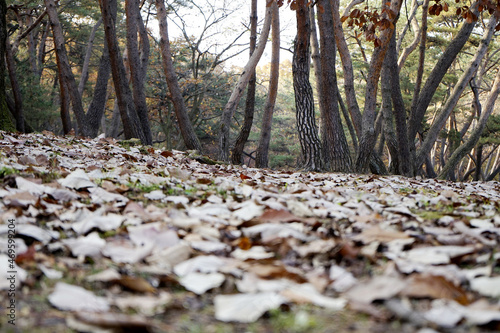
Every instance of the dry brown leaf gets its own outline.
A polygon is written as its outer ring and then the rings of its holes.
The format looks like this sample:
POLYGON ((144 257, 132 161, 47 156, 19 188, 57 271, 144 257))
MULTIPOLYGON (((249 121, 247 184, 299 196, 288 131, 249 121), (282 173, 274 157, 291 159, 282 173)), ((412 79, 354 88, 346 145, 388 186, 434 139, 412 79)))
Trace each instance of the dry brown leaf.
POLYGON ((139 277, 127 276, 121 276, 121 278, 117 280, 116 281, 116 282, 130 290, 137 292, 144 293, 155 293, 156 289, 147 281, 143 278, 139 277))
POLYGON ((402 295, 410 297, 421 298, 427 298, 427 297, 436 299, 441 298, 453 300, 463 305, 471 303, 467 294, 461 287, 455 285, 442 276, 437 276, 429 274, 413 274, 408 280, 408 285, 401 293, 402 295))

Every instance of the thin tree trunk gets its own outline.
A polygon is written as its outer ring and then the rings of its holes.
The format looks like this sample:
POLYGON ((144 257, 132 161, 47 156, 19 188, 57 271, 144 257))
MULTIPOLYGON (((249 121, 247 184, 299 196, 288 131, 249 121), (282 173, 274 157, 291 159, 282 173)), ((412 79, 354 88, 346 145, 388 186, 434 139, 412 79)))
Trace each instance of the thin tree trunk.
POLYGON ((49 24, 45 24, 45 28, 44 28, 40 42, 38 46, 37 59, 37 70, 36 74, 37 82, 40 82, 41 77, 43 69, 44 59, 45 61, 45 55, 46 41, 48 36, 49 30, 49 24))
POLYGON ((192 124, 189 118, 182 93, 179 87, 174 67, 172 62, 172 58, 168 33, 167 16, 165 5, 163 0, 156 0, 157 18, 159 22, 160 36, 161 36, 160 45, 162 56, 162 61, 167 83, 172 99, 177 120, 179 124, 180 131, 187 149, 197 150, 201 152, 202 148, 199 140, 197 137, 192 124))
POLYGON ((292 65, 293 79, 295 98, 297 125, 302 153, 302 165, 306 170, 313 171, 318 171, 323 169, 321 154, 321 143, 318 136, 318 132, 315 119, 313 93, 309 80, 310 62, 310 24, 307 4, 306 0, 297 0, 296 18, 297 22, 297 35, 295 41, 295 46, 292 65))
POLYGON ((23 112, 22 99, 21 90, 17 79, 16 66, 14 58, 12 51, 11 45, 7 37, 5 41, 5 56, 9 78, 11 83, 12 91, 14 98, 14 105, 16 125, 16 129, 21 132, 25 132, 24 123, 25 122, 23 112))
POLYGON ((61 74, 61 80, 60 85, 66 85, 78 126, 79 133, 84 136, 88 135, 87 127, 85 121, 85 114, 76 82, 73 74, 71 68, 65 47, 65 43, 62 28, 57 14, 56 5, 54 0, 44 0, 51 25, 54 38, 55 49, 57 54, 58 64, 58 68, 61 74))
POLYGON ((264 111, 261 129, 261 133, 255 159, 256 167, 263 168, 268 167, 268 154, 271 135, 271 129, 273 113, 278 90, 279 72, 280 35, 279 10, 277 3, 273 1, 272 8, 272 53, 269 88, 264 111))
POLYGON ((221 126, 219 138, 219 159, 223 161, 229 161, 229 151, 230 129, 231 122, 233 115, 242 96, 252 73, 261 57, 266 46, 270 28, 272 15, 272 9, 271 6, 266 9, 265 19, 258 45, 245 67, 223 111, 221 118, 221 126))
POLYGON ((407 29, 410 24, 412 25, 414 32, 414 39, 411 44, 404 49, 403 52, 398 59, 397 64, 400 72, 409 55, 416 49, 421 39, 421 35, 423 29, 419 28, 417 20, 415 17, 416 12, 419 6, 422 4, 415 0, 413 0, 413 5, 412 3, 413 8, 408 23, 403 31, 400 35, 396 47, 396 54, 400 53, 399 52, 402 40, 403 39, 407 29))
POLYGON ((142 68, 143 64, 140 59, 137 35, 138 31, 138 16, 140 16, 140 12, 138 0, 126 0, 126 12, 127 34, 127 46, 131 78, 133 90, 132 92, 135 109, 137 113, 145 139, 144 144, 151 145, 152 143, 152 135, 148 118, 148 113, 144 88, 144 77, 142 68))
POLYGON ((336 51, 332 16, 332 12, 329 0, 320 0, 318 5, 321 5, 323 10, 318 10, 318 22, 320 34, 320 43, 321 51, 320 55, 321 63, 321 76, 319 82, 322 93, 320 100, 324 128, 322 140, 322 145, 324 162, 327 170, 337 172, 352 172, 352 163, 349 149, 342 124, 338 104, 338 90, 335 65, 335 57, 336 51))
POLYGON ((352 122, 347 109, 346 108, 339 90, 338 93, 338 98, 340 109, 341 111, 349 131, 352 142, 354 149, 355 154, 357 154, 358 148, 358 142, 356 133, 352 122))
POLYGON ((359 106, 358 104, 354 87, 354 74, 352 61, 342 26, 339 10, 339 4, 340 0, 330 0, 332 11, 335 36, 336 45, 337 45, 343 68, 344 76, 344 89, 346 97, 346 101, 352 120, 355 130, 359 139, 361 137, 362 127, 362 117, 359 106))
POLYGON ((98 29, 102 23, 102 17, 101 17, 94 26, 88 40, 86 52, 82 68, 80 80, 78 87, 78 91, 81 96, 83 95, 84 86, 88 79, 88 72, 90 63, 90 59, 92 54, 92 50, 96 34, 98 29))
MULTIPOLYGON (((233 164, 238 164, 243 163, 243 154, 244 148, 250 133, 253 122, 255 107, 256 81, 256 74, 255 69, 252 72, 248 85, 246 99, 244 121, 239 135, 235 143, 231 158, 233 164)), ((250 57, 251 57, 256 48, 257 34, 257 0, 252 0, 250 18, 250 43, 249 47, 250 57)))
MULTIPOLYGON (((498 70, 496 76, 493 86, 489 94, 483 111, 477 125, 474 129, 465 143, 455 150, 440 173, 438 178, 445 179, 450 170, 454 170, 459 161, 469 153, 473 147, 477 144, 489 118, 494 109, 495 103, 500 92, 500 70, 498 70)), ((480 161, 476 160, 476 169, 480 167, 480 161)))
POLYGON ((427 133, 426 137, 417 154, 415 170, 419 169, 424 162, 426 157, 429 153, 441 130, 449 116, 455 107, 462 93, 478 68, 478 67, 488 48, 490 42, 494 33, 494 29, 497 21, 492 17, 488 24, 474 58, 466 70, 455 85, 451 94, 441 111, 437 116, 427 133))

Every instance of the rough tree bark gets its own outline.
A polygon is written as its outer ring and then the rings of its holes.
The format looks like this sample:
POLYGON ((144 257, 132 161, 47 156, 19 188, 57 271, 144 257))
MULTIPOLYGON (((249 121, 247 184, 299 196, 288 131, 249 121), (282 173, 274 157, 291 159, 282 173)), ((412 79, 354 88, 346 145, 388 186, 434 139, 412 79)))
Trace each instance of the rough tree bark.
POLYGON ((261 57, 266 45, 271 23, 272 13, 272 6, 268 6, 266 10, 265 19, 258 45, 245 67, 223 111, 221 118, 221 125, 219 137, 219 159, 223 161, 229 161, 229 151, 230 129, 231 121, 234 113, 252 73, 261 57))
POLYGON ((297 126, 302 154, 302 167, 309 171, 319 171, 323 169, 321 151, 321 145, 316 124, 314 109, 313 91, 309 81, 310 61, 310 25, 307 2, 306 0, 297 0, 296 5, 297 35, 295 41, 295 47, 293 57, 292 68, 296 110, 297 126))
POLYGON ((399 68, 397 62, 396 36, 393 33, 386 56, 385 62, 387 62, 387 72, 390 85, 391 97, 393 108, 393 113, 396 125, 397 148, 398 154, 399 166, 397 172, 406 176, 413 176, 412 164, 407 161, 410 161, 410 149, 408 141, 406 117, 406 112, 403 98, 401 92, 400 83, 399 68))
POLYGON ((271 135, 271 129, 273 113, 278 90, 279 72, 280 35, 279 10, 277 3, 273 1, 272 8, 272 55, 270 73, 270 78, 267 98, 265 103, 261 129, 261 133, 256 154, 256 167, 263 168, 268 167, 268 154, 271 135))
POLYGON ((322 133, 322 153, 324 166, 327 170, 337 172, 352 172, 352 163, 349 149, 342 124, 338 104, 338 90, 335 63, 335 57, 336 51, 334 35, 334 29, 332 17, 332 12, 329 0, 321 0, 317 3, 323 8, 318 11, 318 23, 320 34, 320 43, 321 77, 319 78, 320 88, 322 92, 320 100, 324 130, 322 133))
POLYGON ((134 106, 132 95, 128 82, 125 69, 116 34, 116 28, 115 24, 116 20, 117 6, 116 0, 99 0, 101 9, 105 33, 106 42, 107 42, 110 59, 111 69, 119 109, 124 129, 125 139, 138 138, 145 144, 146 138, 142 130, 139 119, 134 106))
POLYGON ((129 60, 129 65, 133 90, 132 91, 134 104, 145 139, 145 144, 150 145, 152 144, 152 135, 149 123, 144 84, 143 63, 140 58, 137 32, 138 34, 138 20, 143 20, 140 17, 140 10, 138 0, 125 0, 126 7, 127 41, 127 48, 129 60))
POLYGON ((89 128, 89 135, 93 137, 97 136, 101 120, 104 114, 108 93, 107 88, 111 70, 109 54, 107 45, 105 44, 101 58, 92 100, 90 104, 85 118, 89 128))
POLYGON ((367 172, 375 144, 375 129, 374 129, 376 105, 377 88, 383 61, 399 15, 398 16, 402 2, 401 0, 393 0, 388 7, 396 16, 392 21, 393 26, 385 29, 380 33, 381 46, 375 47, 371 60, 367 80, 365 96, 365 105, 362 120, 362 133, 359 144, 359 149, 356 161, 356 171, 362 173, 367 172))
MULTIPOLYGON (((252 72, 250 79, 248 83, 245 107, 244 121, 239 136, 237 137, 231 158, 233 164, 238 164, 243 163, 243 154, 244 148, 250 133, 253 122, 255 107, 256 81, 256 74, 255 69, 252 72)), ((249 52, 251 57, 256 48, 257 34, 257 0, 252 0, 250 18, 250 35, 249 52)))
POLYGON ((172 99, 177 120, 179 124, 181 134, 185 144, 188 149, 197 150, 201 152, 202 148, 199 140, 197 137, 188 115, 184 100, 178 84, 177 78, 173 64, 168 33, 167 16, 165 5, 163 0, 156 0, 157 18, 159 22, 160 36, 161 36, 160 45, 162 56, 162 61, 167 83, 172 99))

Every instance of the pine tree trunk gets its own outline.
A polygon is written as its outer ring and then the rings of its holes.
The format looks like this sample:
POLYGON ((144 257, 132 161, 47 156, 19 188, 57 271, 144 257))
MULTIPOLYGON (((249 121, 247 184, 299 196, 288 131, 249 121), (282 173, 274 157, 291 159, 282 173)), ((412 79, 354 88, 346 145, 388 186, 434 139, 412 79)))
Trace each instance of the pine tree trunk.
MULTIPOLYGON (((0 130, 9 131, 14 131, 15 127, 11 120, 7 103, 6 98, 5 75, 5 62, 0 60, 0 130)), ((5 53, 5 46, 8 34, 6 24, 6 16, 7 6, 5 0, 0 0, 0 59, 4 59, 5 53)))
POLYGON ((138 0, 125 0, 126 8, 127 38, 127 47, 132 85, 133 91, 132 90, 134 104, 145 138, 144 144, 151 145, 152 143, 152 135, 148 118, 148 113, 144 88, 144 84, 143 63, 140 58, 137 34, 138 32, 138 20, 140 19, 140 12, 138 0))
POLYGON ((265 19, 258 45, 245 67, 223 111, 221 118, 221 125, 219 137, 219 159, 222 161, 229 161, 229 152, 230 130, 231 122, 234 113, 247 85, 251 75, 262 55, 266 46, 270 28, 272 15, 272 11, 271 6, 266 9, 265 19))
POLYGON ((86 122, 88 123, 89 131, 89 135, 93 137, 97 136, 101 120, 103 117, 108 94, 107 88, 109 79, 111 73, 111 69, 108 48, 105 43, 101 58, 92 100, 89 106, 86 116, 86 122))
MULTIPOLYGON (((462 158, 466 156, 477 143, 486 125, 488 119, 494 109, 494 107, 500 92, 500 70, 498 70, 496 76, 494 83, 491 89, 483 111, 476 127, 472 132, 466 142, 454 151, 452 155, 448 160, 446 164, 441 171, 438 177, 442 179, 446 178, 450 171, 454 170, 462 158)), ((480 170, 480 164, 477 160, 476 168, 480 170)))
POLYGON ((302 154, 302 167, 309 171, 319 171, 323 169, 321 154, 321 143, 318 136, 318 131, 315 118, 313 94, 312 88, 309 81, 310 61, 310 24, 307 4, 306 0, 297 0, 296 5, 297 35, 295 41, 295 46, 292 65, 293 79, 295 98, 297 125, 302 154))
POLYGON ((491 18, 484 33, 479 46, 473 59, 454 87, 452 93, 439 113, 428 131, 424 141, 421 146, 416 155, 415 170, 418 170, 424 162, 426 157, 430 152, 440 132, 457 103, 462 93, 477 70, 482 59, 486 53, 489 44, 495 31, 496 19, 491 18))
POLYGON ((100 0, 101 9, 106 39, 110 58, 111 70, 117 99, 124 130, 125 138, 138 138, 145 144, 146 138, 142 130, 138 116, 135 110, 131 91, 128 82, 125 69, 116 34, 116 28, 115 24, 116 20, 117 6, 116 0, 100 0))
POLYGON ((85 122, 85 113, 82 106, 81 97, 78 92, 78 88, 73 74, 71 68, 65 47, 65 43, 62 28, 58 16, 54 0, 44 0, 52 29, 54 39, 55 49, 58 56, 58 68, 61 74, 61 78, 60 85, 66 85, 78 126, 79 134, 84 136, 88 136, 87 126, 85 122))
POLYGON ((172 99, 177 120, 179 124, 181 134, 185 144, 188 149, 202 151, 201 145, 197 137, 188 115, 182 93, 179 87, 174 67, 172 61, 172 57, 170 49, 170 44, 168 35, 167 16, 165 5, 163 0, 156 0, 157 18, 159 22, 160 36, 161 36, 160 45, 162 56, 162 61, 167 83, 172 99))
POLYGON ((272 55, 270 73, 270 79, 266 103, 264 107, 264 111, 259 142, 256 155, 256 167, 263 168, 268 167, 269 160, 268 155, 271 136, 272 120, 275 103, 278 91, 279 71, 280 36, 279 9, 275 1, 272 5, 272 55))
MULTIPOLYGON (((244 148, 250 133, 253 122, 255 107, 256 79, 256 74, 254 69, 249 80, 248 84, 245 107, 244 121, 239 135, 235 143, 231 158, 233 164, 239 164, 243 163, 243 154, 244 148)), ((249 47, 250 57, 251 57, 256 47, 257 35, 257 0, 252 0, 251 6, 250 25, 250 43, 249 47)))
MULTIPOLYGON (((356 171, 362 173, 367 172, 375 144, 376 137, 374 128, 378 83, 382 66, 387 48, 395 28, 387 28, 380 33, 380 45, 375 48, 371 60, 367 80, 365 96, 365 105, 362 120, 362 134, 360 139, 358 155, 356 161, 356 171)), ((401 0, 393 0, 388 8, 398 15, 402 2, 401 0)), ((393 20, 393 25, 395 26, 399 15, 393 20)))
POLYGON ((98 29, 102 23, 102 17, 101 17, 94 26, 90 35, 87 43, 87 47, 81 72, 80 83, 79 81, 78 90, 80 96, 83 96, 83 92, 86 81, 87 83, 88 77, 88 73, 93 46, 96 34, 98 29))
POLYGON ((338 104, 338 90, 335 63, 335 57, 336 51, 331 7, 329 0, 320 0, 319 4, 324 9, 318 11, 318 23, 320 34, 320 42, 321 76, 319 80, 321 92, 321 96, 320 100, 324 130, 322 139, 323 161, 327 170, 337 172, 352 172, 352 163, 349 149, 342 124, 338 104))
POLYGON ((24 119, 22 101, 21 90, 17 79, 16 66, 10 43, 7 37, 5 44, 5 58, 7 66, 9 78, 11 83, 12 93, 13 93, 15 106, 14 108, 15 112, 14 112, 16 123, 16 129, 21 132, 25 132, 24 124, 25 120, 24 119))

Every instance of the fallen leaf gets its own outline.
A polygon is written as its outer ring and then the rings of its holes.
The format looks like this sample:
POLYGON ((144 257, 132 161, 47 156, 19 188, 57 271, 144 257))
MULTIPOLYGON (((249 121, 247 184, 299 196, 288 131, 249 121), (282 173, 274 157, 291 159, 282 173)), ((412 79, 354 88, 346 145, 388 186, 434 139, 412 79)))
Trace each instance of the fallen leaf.
POLYGON ((102 297, 97 297, 91 292, 83 288, 61 282, 58 282, 55 286, 54 290, 48 297, 49 302, 55 307, 61 310, 70 311, 81 311, 100 312, 109 310, 109 303, 102 297))
POLYGON ((265 293, 226 295, 218 295, 214 298, 215 314, 215 318, 220 321, 250 323, 255 321, 269 310, 274 309, 287 302, 286 298, 274 292, 263 292, 265 293))

